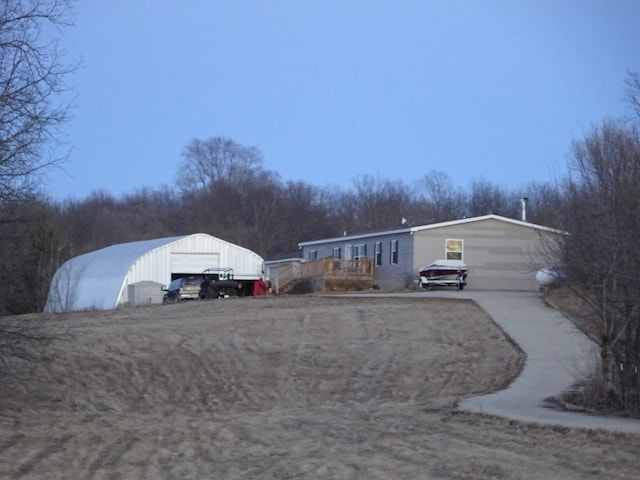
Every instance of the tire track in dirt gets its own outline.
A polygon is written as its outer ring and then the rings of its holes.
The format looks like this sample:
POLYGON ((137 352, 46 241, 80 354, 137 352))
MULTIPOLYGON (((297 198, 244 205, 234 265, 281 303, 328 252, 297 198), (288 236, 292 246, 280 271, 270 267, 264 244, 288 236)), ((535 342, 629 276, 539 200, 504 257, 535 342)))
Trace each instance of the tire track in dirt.
POLYGON ((131 450, 132 446, 139 440, 129 434, 124 434, 116 440, 107 444, 102 445, 96 452, 94 456, 97 457, 87 465, 85 478, 94 477, 98 471, 103 469, 112 470, 119 465, 120 459, 131 450))
MULTIPOLYGON (((170 358, 174 356, 178 345, 183 342, 185 338, 179 338, 175 343, 167 339, 158 343, 154 337, 145 337, 134 332, 128 332, 126 340, 123 336, 123 342, 135 342, 138 347, 134 350, 109 352, 100 356, 96 354, 95 360, 99 369, 101 383, 111 392, 111 407, 117 411, 123 410, 146 411, 159 403, 159 399, 166 401, 166 397, 162 393, 170 383, 170 379, 162 377, 159 373, 158 365, 163 362, 157 361, 159 357, 170 358)), ((95 399, 96 402, 102 402, 102 399, 95 399)))
MULTIPOLYGON (((125 358, 126 368, 126 375, 114 378, 114 381, 122 384, 122 396, 131 404, 130 408, 146 411, 162 406, 162 413, 168 415, 176 412, 185 396, 183 392, 185 386, 191 387, 190 381, 194 376, 191 368, 185 368, 185 345, 192 339, 192 335, 179 334, 170 343, 158 342, 153 338, 145 340, 145 346, 137 350, 125 358)), ((192 357, 187 360, 192 362, 192 357)))
POLYGON ((73 437, 73 435, 67 434, 65 435, 54 438, 47 442, 48 444, 43 448, 38 450, 33 454, 20 462, 16 469, 16 473, 20 476, 27 475, 39 464, 49 457, 54 455, 64 450, 65 446, 73 437))
MULTIPOLYGON (((204 409, 214 405, 221 406, 227 406, 231 404, 252 404, 250 389, 247 384, 251 370, 249 364, 244 370, 234 365, 227 365, 227 359, 232 353, 219 349, 219 345, 211 346, 192 346, 185 345, 182 349, 181 360, 175 375, 179 378, 178 385, 180 389, 178 393, 179 401, 182 405, 189 405, 204 409), (226 382, 224 378, 230 378, 226 382)), ((235 348, 238 356, 246 357, 251 348, 235 348)), ((243 365, 247 363, 243 359, 239 364, 243 365)))
POLYGON ((397 377, 397 363, 399 356, 397 349, 386 349, 383 351, 379 350, 372 356, 376 357, 376 362, 370 365, 372 369, 371 379, 371 383, 360 386, 359 390, 363 389, 369 392, 369 397, 371 402, 377 404, 392 400, 394 396, 393 386, 397 377))
MULTIPOLYGON (((207 342, 202 338, 196 339, 199 347, 198 352, 190 351, 194 355, 194 359, 207 374, 201 378, 206 379, 209 384, 216 386, 211 394, 203 390, 202 395, 208 395, 210 405, 219 408, 253 408, 262 401, 254 385, 255 371, 261 367, 261 363, 255 359, 260 356, 263 349, 258 342, 248 340, 245 331, 247 327, 246 323, 237 318, 237 321, 223 321, 219 324, 224 330, 217 330, 211 342, 207 342)), ((201 372, 197 372, 197 376, 201 376, 201 372)))
POLYGON ((360 396, 368 399, 369 404, 373 405, 386 402, 395 397, 397 393, 394 388, 399 376, 398 368, 400 355, 404 353, 406 341, 402 343, 393 338, 393 333, 390 326, 381 325, 371 318, 373 312, 358 308, 357 322, 354 328, 358 334, 352 341, 368 345, 368 355, 349 370, 349 378, 358 381, 350 387, 354 391, 361 392, 360 396), (371 339, 371 333, 372 327, 378 333, 375 341, 371 339))
POLYGON ((223 345, 223 350, 219 352, 220 356, 224 359, 223 365, 227 367, 221 374, 217 380, 223 387, 228 397, 227 401, 237 406, 244 405, 248 407, 255 405, 255 401, 248 383, 250 373, 254 366, 248 360, 248 351, 245 345, 245 339, 239 333, 235 333, 228 337, 228 342, 223 345))
POLYGON ((18 432, 20 433, 15 433, 11 435, 6 439, 0 442, 0 451, 11 449, 13 447, 25 438, 25 434, 18 432))
POLYGON ((362 338, 358 338, 359 341, 366 342, 370 342, 370 330, 368 326, 369 321, 369 317, 367 313, 364 309, 361 308, 357 310, 357 324, 359 328, 362 332, 362 338))
POLYGON ((305 373, 308 353, 309 331, 312 327, 313 314, 309 313, 303 313, 292 320, 289 328, 283 330, 281 320, 273 320, 271 328, 275 331, 282 331, 282 335, 276 341, 271 344, 271 349, 268 355, 270 359, 270 365, 265 365, 265 371, 268 367, 274 374, 270 386, 272 399, 290 407, 306 405, 308 401, 308 393, 313 387, 307 383, 309 378, 305 373))

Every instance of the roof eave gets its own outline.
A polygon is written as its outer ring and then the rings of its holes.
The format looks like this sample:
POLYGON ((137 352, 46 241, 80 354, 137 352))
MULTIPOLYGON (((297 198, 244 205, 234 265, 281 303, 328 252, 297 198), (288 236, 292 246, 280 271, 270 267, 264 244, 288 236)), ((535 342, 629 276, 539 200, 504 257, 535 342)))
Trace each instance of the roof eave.
POLYGON ((367 238, 390 235, 412 233, 412 228, 405 228, 403 229, 399 229, 375 232, 360 234, 352 235, 348 235, 340 237, 334 237, 326 239, 322 239, 313 241, 302 242, 298 243, 298 247, 301 248, 307 246, 338 242, 347 241, 357 240, 367 238))
POLYGON ((490 214, 482 216, 472 217, 437 223, 407 228, 353 235, 297 243, 299 248, 338 242, 350 241, 397 234, 412 234, 420 231, 446 227, 487 220, 492 219, 551 233, 563 235, 568 235, 564 231, 524 221, 514 219, 493 214, 490 214))

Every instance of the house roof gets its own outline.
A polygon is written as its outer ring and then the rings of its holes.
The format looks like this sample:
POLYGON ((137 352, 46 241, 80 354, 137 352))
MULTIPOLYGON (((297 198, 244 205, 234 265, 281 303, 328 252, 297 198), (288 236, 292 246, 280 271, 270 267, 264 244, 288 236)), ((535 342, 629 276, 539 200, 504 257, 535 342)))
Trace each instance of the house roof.
POLYGON ((561 234, 567 233, 556 229, 492 214, 466 218, 456 220, 419 226, 360 234, 316 240, 314 241, 301 242, 298 244, 299 248, 327 243, 333 243, 341 241, 353 241, 389 235, 406 234, 410 234, 421 231, 447 227, 476 222, 490 220, 496 220, 512 224, 539 230, 544 231, 561 234))
POLYGON ((544 226, 510 218, 492 214, 487 215, 465 218, 457 220, 432 224, 428 225, 413 227, 409 230, 413 232, 437 228, 441 228, 451 226, 488 220, 496 220, 512 224, 548 232, 564 234, 565 232, 559 230, 544 226))

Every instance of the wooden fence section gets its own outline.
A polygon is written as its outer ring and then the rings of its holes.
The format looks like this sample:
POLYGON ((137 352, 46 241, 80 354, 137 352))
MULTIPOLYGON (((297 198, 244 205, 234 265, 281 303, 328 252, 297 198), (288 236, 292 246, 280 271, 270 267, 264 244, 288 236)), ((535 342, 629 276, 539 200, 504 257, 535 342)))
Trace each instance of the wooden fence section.
POLYGON ((327 291, 360 290, 370 289, 373 282, 373 261, 363 258, 356 260, 337 259, 330 257, 319 260, 301 263, 297 262, 278 268, 276 279, 272 279, 272 285, 275 293, 281 294, 289 292, 298 285, 304 282, 310 282, 310 291, 327 291))

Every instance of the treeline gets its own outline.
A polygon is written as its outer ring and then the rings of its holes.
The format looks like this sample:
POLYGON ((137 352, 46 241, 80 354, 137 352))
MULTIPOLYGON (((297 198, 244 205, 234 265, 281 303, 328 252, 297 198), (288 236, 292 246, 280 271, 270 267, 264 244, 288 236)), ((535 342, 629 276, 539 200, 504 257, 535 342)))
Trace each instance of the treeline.
POLYGON ((8 203, 0 212, 0 233, 2 237, 2 272, 5 282, 0 283, 0 314, 16 314, 41 311, 46 300, 50 279, 60 265, 69 258, 113 244, 200 232, 209 234, 253 250, 266 259, 298 256, 298 242, 334 236, 394 228, 410 225, 420 225, 492 213, 520 219, 522 195, 528 196, 527 221, 559 227, 557 190, 550 185, 533 183, 517 190, 510 190, 481 179, 464 188, 456 185, 446 173, 431 171, 415 183, 363 175, 353 180, 351 188, 320 188, 302 181, 284 181, 274 172, 266 169, 258 149, 240 145, 228 138, 215 137, 205 140, 193 140, 185 149, 176 186, 139 190, 118 198, 105 191, 95 192, 83 199, 72 199, 56 202, 38 195, 8 203))

